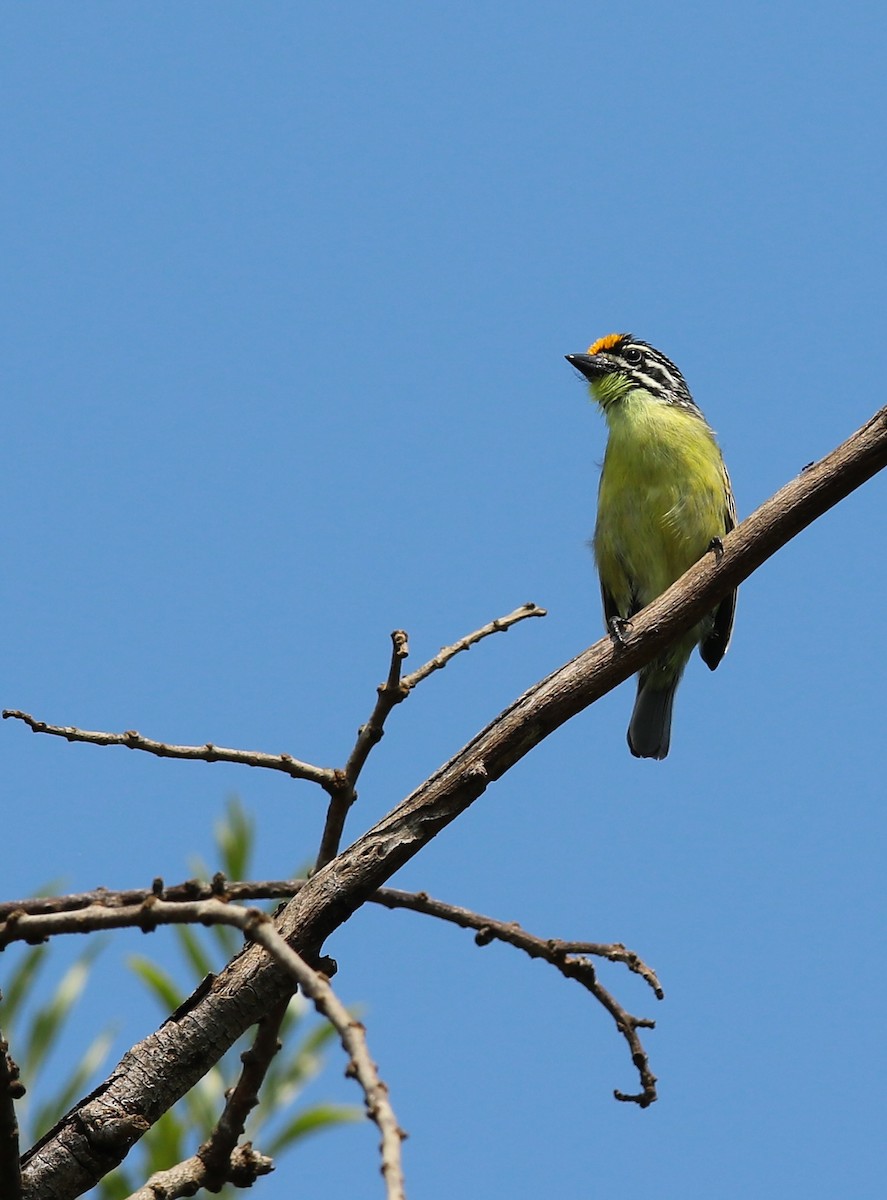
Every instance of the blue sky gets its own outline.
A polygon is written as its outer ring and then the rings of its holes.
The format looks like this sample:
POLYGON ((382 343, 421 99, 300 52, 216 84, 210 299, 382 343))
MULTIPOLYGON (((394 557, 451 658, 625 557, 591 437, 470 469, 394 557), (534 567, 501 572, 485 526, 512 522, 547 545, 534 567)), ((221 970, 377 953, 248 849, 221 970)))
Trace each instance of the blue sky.
MULTIPOLYGON (((341 763, 387 669, 389 631, 409 630, 414 668, 452 640, 531 599, 550 614, 482 645, 424 684, 395 714, 364 775, 351 835, 378 819, 523 689, 601 636, 598 589, 588 548, 605 427, 564 358, 610 330, 633 330, 675 359, 721 439, 742 514, 849 435, 879 407, 885 292, 884 9, 873 4, 410 5, 101 3, 5 5, 4 388, 1 703, 53 722, 292 753, 325 764, 341 763)), ((882 1186, 884 933, 884 479, 876 479, 794 541, 742 588, 732 651, 714 676, 694 660, 678 697, 670 759, 638 763, 625 747, 631 684, 582 714, 504 778, 395 880, 551 936, 625 941, 658 969, 667 995, 661 1005, 616 967, 602 975, 629 1008, 658 1022, 645 1039, 662 1098, 647 1112, 611 1100, 636 1080, 607 1015, 551 970, 411 914, 362 911, 331 940, 342 998, 362 1005, 371 1043, 404 1128, 412 1196, 586 1194, 696 1198, 877 1196, 882 1186)), ((259 874, 281 877, 312 856, 323 820, 321 795, 281 777, 54 742, 7 721, 3 726, 5 899, 62 877, 70 890, 185 878, 191 854, 210 855, 213 824, 234 792, 259 820, 259 874)), ((271 1200, 324 1184, 329 1196, 378 1192, 374 1131, 353 1127, 313 1142, 255 1191, 271 1200)), ((164 932, 148 943, 118 936, 84 1022, 120 1019, 119 1052, 154 1026, 156 1014, 118 965, 128 947, 172 958, 164 932)), ((357 1099, 335 1056, 311 1096, 357 1099)))

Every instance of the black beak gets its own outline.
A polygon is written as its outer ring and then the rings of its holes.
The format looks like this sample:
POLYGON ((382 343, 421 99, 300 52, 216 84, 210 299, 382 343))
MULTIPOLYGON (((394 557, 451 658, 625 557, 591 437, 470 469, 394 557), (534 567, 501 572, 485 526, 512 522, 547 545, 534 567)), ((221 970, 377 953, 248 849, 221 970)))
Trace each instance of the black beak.
POLYGON ((578 354, 569 354, 565 356, 566 360, 579 371, 587 380, 594 380, 609 372, 612 368, 612 364, 601 355, 578 354))

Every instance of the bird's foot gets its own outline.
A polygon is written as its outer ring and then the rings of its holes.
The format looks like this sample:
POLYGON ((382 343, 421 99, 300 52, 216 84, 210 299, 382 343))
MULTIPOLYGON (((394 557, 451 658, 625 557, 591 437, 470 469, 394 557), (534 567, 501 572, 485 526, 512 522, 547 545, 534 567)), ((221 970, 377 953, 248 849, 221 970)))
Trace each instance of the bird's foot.
POLYGON ((627 644, 625 636, 626 630, 630 628, 631 623, 628 619, 617 616, 611 616, 607 623, 609 633, 619 649, 625 648, 627 644))
POLYGON ((714 552, 716 562, 719 562, 723 555, 724 551, 723 541, 720 536, 714 536, 711 540, 707 548, 707 552, 714 552))

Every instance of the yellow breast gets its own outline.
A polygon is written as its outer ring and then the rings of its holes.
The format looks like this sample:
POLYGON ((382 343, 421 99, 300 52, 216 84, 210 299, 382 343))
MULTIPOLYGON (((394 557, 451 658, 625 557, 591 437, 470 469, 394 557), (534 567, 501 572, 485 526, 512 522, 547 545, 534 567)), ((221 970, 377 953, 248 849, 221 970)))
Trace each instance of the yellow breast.
POLYGON ((721 455, 713 434, 704 421, 688 411, 655 400, 643 394, 634 394, 606 411, 610 432, 601 479, 594 549, 602 584, 613 596, 621 612, 627 612, 633 598, 643 606, 659 595, 705 553, 712 539, 726 532, 726 477, 721 455))

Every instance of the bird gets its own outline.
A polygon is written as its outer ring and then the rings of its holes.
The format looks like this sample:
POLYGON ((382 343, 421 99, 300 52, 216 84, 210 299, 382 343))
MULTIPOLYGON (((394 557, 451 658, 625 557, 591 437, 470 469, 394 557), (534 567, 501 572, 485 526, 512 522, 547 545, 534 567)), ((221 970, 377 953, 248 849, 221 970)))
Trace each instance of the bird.
MULTIPOLYGON (((736 526, 737 516, 731 483, 716 437, 691 395, 681 371, 661 351, 628 333, 613 333, 597 339, 586 352, 565 357, 588 381, 591 396, 601 409, 608 425, 608 439, 600 478, 596 526, 591 543, 599 576, 606 627, 619 643, 630 619, 656 598, 736 526)), ((635 757, 662 760, 669 753, 674 695, 695 646, 711 671, 719 665, 730 643, 737 598, 735 589, 689 631, 683 634, 638 673, 637 693, 627 733, 628 746, 635 757)))

